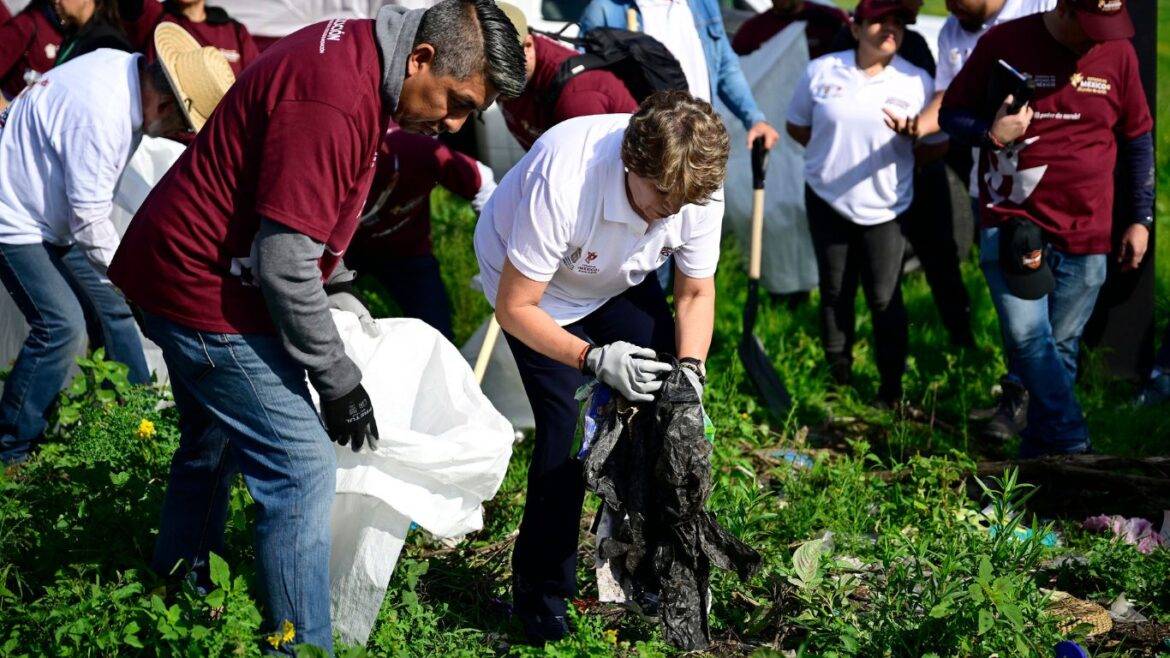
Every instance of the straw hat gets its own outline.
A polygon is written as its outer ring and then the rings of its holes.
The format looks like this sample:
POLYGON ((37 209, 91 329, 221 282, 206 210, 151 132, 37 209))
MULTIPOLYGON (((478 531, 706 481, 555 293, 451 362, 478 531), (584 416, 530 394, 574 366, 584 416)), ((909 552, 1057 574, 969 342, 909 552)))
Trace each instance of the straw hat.
POLYGON ((220 100, 234 82, 235 78, 229 63, 221 52, 215 47, 201 45, 182 27, 172 22, 161 22, 154 32, 154 41, 157 58, 161 63, 185 117, 196 132, 200 130, 220 100))
POLYGON ((517 6, 507 2, 499 1, 497 5, 513 25, 517 32, 522 45, 528 35, 528 26, 526 17, 523 11, 517 6))

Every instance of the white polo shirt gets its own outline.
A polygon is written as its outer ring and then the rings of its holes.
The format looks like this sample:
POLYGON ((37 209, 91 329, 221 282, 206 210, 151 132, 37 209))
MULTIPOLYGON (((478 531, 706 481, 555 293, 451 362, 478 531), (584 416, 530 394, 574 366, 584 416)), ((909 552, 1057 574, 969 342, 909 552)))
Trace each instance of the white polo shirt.
POLYGON ((811 126, 811 137, 805 151, 805 179, 811 189, 846 219, 862 225, 873 225, 892 220, 908 208, 913 198, 914 144, 912 139, 897 134, 886 125, 883 107, 902 117, 919 114, 933 94, 933 83, 926 71, 897 56, 879 74, 870 77, 857 67, 854 50, 827 54, 810 62, 802 79, 797 85, 787 113, 787 121, 798 126, 811 126))
POLYGON ((673 254, 679 271, 692 278, 713 277, 718 263, 723 202, 721 195, 704 206, 686 205, 675 215, 648 224, 632 209, 626 193, 625 170, 620 157, 621 142, 631 114, 585 116, 568 120, 548 130, 504 177, 482 211, 476 227, 474 242, 485 295, 494 308, 500 277, 506 258, 526 278, 548 283, 539 306, 562 326, 581 320, 615 296, 642 282, 673 254))
POLYGON ((687 0, 636 0, 642 22, 641 31, 661 42, 679 62, 688 82, 689 91, 692 96, 710 102, 712 89, 709 72, 702 43, 698 34, 693 15, 687 0))
POLYGON ((0 244, 38 244, 43 241, 62 246, 81 242, 89 258, 102 265, 108 265, 119 242, 110 218, 115 186, 141 136, 143 120, 136 55, 112 49, 100 49, 46 72, 38 83, 25 89, 5 112, 0 124, 0 244))
MULTIPOLYGON (((948 88, 972 53, 978 40, 992 27, 1008 21, 1052 9, 1056 5, 1056 0, 1006 0, 998 13, 992 17, 977 32, 970 32, 963 28, 953 14, 948 16, 938 36, 938 48, 939 58, 934 82, 936 92, 943 92, 948 88)), ((977 167, 972 167, 969 183, 969 195, 974 198, 978 198, 977 167)), ((972 148, 975 163, 979 163, 979 148, 972 148)))

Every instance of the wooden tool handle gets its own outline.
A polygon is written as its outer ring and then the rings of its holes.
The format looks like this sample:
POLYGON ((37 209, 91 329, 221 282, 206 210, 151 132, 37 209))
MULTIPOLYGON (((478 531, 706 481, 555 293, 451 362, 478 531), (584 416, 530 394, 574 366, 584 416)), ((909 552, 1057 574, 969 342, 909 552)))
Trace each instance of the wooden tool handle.
POLYGON ((749 279, 758 280, 761 275, 762 243, 764 203, 764 189, 755 189, 753 192, 751 234, 750 256, 749 263, 749 279))
POLYGON ((473 371, 477 384, 482 384, 491 355, 500 332, 500 326, 494 314, 490 318, 490 319, 473 371))
POLYGON ((627 30, 634 32, 638 32, 638 17, 637 10, 630 6, 626 11, 627 30))

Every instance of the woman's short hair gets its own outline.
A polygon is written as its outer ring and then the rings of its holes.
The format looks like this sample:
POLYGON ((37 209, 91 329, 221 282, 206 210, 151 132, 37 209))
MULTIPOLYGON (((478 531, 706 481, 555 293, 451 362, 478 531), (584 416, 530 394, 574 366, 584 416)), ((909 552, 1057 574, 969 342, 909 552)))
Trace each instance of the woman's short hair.
POLYGON ((680 201, 684 204, 705 204, 723 184, 730 147, 730 140, 722 121, 710 104, 683 91, 667 91, 653 93, 643 101, 625 131, 621 151, 622 162, 629 171, 652 181, 673 201, 680 201))

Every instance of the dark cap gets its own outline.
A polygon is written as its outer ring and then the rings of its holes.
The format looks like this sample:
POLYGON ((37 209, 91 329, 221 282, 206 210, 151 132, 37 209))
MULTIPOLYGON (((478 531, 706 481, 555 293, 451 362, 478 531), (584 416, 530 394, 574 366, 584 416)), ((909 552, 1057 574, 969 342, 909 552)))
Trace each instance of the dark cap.
POLYGON ((1054 278, 1048 262, 1042 231, 1033 223, 1025 219, 1016 217, 999 227, 999 260, 1001 269, 1009 291, 1016 297, 1027 300, 1038 300, 1054 290, 1054 278))
POLYGON ((1095 42, 1133 38, 1136 31, 1127 10, 1125 0, 1067 0, 1074 9, 1077 20, 1088 37, 1095 42))
POLYGON ((892 14, 897 14, 901 15, 905 23, 910 24, 915 22, 916 16, 914 11, 909 8, 903 0, 859 0, 853 16, 855 21, 879 21, 892 14))

